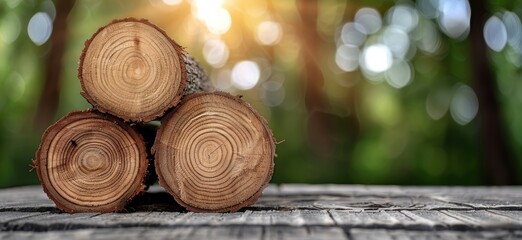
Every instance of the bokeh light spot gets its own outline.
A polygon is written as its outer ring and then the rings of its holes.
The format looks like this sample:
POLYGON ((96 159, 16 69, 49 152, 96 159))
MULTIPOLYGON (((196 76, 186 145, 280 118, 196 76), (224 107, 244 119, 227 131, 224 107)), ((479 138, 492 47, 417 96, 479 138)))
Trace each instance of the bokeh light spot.
POLYGON ((228 11, 229 10, 227 10, 223 8, 218 8, 213 14, 208 16, 205 20, 207 27, 211 33, 219 35, 226 33, 230 28, 231 26, 231 17, 228 11))
POLYGON ((466 85, 461 85, 457 87, 453 97, 451 101, 450 110, 451 115, 455 122, 461 125, 465 125, 474 119, 477 113, 478 113, 479 105, 478 99, 473 89, 466 85))
POLYGON ((227 91, 232 87, 231 78, 231 70, 227 69, 223 69, 219 70, 214 70, 211 75, 211 78, 213 85, 216 89, 216 90, 227 91))
POLYGON ((439 0, 418 0, 417 2, 416 0, 417 8, 421 14, 427 18, 434 18, 438 17, 439 13, 437 7, 438 6, 437 1, 439 0))
POLYGON ((344 71, 347 72, 351 72, 357 69, 359 65, 359 49, 357 46, 351 45, 345 45, 343 44, 337 48, 335 56, 335 61, 338 67, 344 71))
POLYGON ((442 44, 439 33, 434 23, 428 20, 420 22, 419 26, 414 33, 417 40, 416 44, 417 44, 418 49, 425 53, 434 54, 439 51, 442 44))
POLYGON ((462 38, 466 37, 469 32, 470 26, 471 11, 469 3, 467 0, 439 0, 438 8, 440 13, 438 20, 439 24, 441 28, 445 34, 452 38, 462 38))
POLYGON ((240 90, 247 90, 255 87, 258 82, 260 78, 260 69, 257 63, 252 61, 243 61, 239 62, 233 67, 232 74, 232 85, 236 88, 240 90))
POLYGON ((281 39, 282 37, 282 29, 281 25, 277 22, 273 21, 264 21, 259 24, 257 30, 256 39, 260 44, 267 45, 274 45, 278 43, 281 39))
POLYGON ((438 90, 430 92, 426 100, 426 111, 427 113, 432 119, 437 120, 441 119, 447 112, 449 108, 450 103, 451 95, 448 91, 441 89, 443 90, 438 90))
POLYGON ((203 55, 206 61, 211 65, 216 68, 222 67, 227 61, 229 56, 229 50, 226 44, 222 40, 218 39, 210 39, 206 41, 203 47, 203 55))
POLYGON ((341 32, 341 39, 344 44, 348 44, 357 46, 361 46, 366 40, 367 34, 366 30, 362 25, 358 23, 348 22, 343 25, 341 32))
POLYGON ((401 28, 392 25, 386 29, 383 33, 382 38, 385 45, 389 47, 395 57, 402 59, 404 59, 408 52, 410 43, 410 39, 407 33, 401 28))
POLYGON ((388 10, 387 15, 387 19, 390 25, 398 27, 407 32, 409 32, 416 28, 419 22, 419 15, 417 11, 414 7, 407 5, 397 5, 388 10))
POLYGON ((395 60, 392 65, 390 69, 387 70, 385 74, 386 80, 390 86, 394 87, 395 88, 402 88, 406 86, 412 81, 413 77, 413 72, 410 65, 405 61, 403 60, 395 60))
POLYGON ((387 45, 381 44, 376 44, 365 48, 363 51, 361 58, 361 65, 363 69, 368 71, 371 73, 378 73, 383 72, 389 69, 393 62, 392 54, 390 50, 387 45))
POLYGON ((355 17, 355 23, 359 24, 365 28, 367 34, 371 34, 375 33, 381 28, 382 24, 381 16, 379 12, 375 9, 371 8, 361 8, 356 12, 355 17))
POLYGON ((506 11, 502 16, 502 20, 506 29, 507 35, 507 40, 509 44, 518 54, 522 54, 522 26, 521 21, 517 14, 514 13, 509 11, 506 11))
POLYGON ((505 46, 507 42, 507 31, 505 26, 503 22, 496 16, 491 16, 485 24, 483 33, 485 41, 490 48, 496 52, 500 52, 505 46))
POLYGON ((53 26, 52 25, 52 21, 48 14, 43 12, 39 12, 33 15, 28 24, 28 29, 27 27, 28 34, 30 38, 35 44, 39 46, 44 44, 48 40, 51 35, 53 26))
POLYGON ((21 31, 21 23, 18 17, 14 13, 10 12, 5 15, 5 17, 1 23, 0 21, 0 38, 4 43, 9 44, 13 43, 19 36, 21 31))
POLYGON ((285 89, 281 82, 272 80, 270 80, 263 83, 261 89, 261 93, 260 95, 262 100, 265 105, 270 107, 274 107, 278 106, 282 104, 285 98, 285 89))

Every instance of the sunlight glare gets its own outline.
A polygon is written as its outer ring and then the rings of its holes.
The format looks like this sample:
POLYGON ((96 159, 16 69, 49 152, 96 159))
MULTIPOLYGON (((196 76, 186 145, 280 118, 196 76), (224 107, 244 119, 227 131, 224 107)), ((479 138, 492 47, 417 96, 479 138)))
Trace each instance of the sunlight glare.
POLYGON ((169 5, 176 5, 181 3, 183 1, 181 0, 162 0, 164 4, 169 5))
POLYGON ((192 3, 193 15, 197 17, 201 21, 205 24, 210 32, 217 35, 221 35, 225 33, 230 29, 232 21, 231 16, 228 10, 222 7, 223 0, 194 0, 190 3, 192 3))

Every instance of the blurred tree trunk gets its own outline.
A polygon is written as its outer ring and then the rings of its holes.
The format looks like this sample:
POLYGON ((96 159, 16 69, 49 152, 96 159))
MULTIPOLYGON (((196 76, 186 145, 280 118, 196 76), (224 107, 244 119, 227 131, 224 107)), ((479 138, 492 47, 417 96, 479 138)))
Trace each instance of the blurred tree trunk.
POLYGON ((479 108, 479 116, 483 148, 485 152, 484 159, 484 170, 489 184, 500 185, 515 183, 512 155, 506 142, 505 135, 503 131, 498 101, 496 94, 496 87, 491 66, 488 62, 487 51, 487 47, 483 37, 483 27, 486 21, 486 14, 487 12, 485 0, 475 0, 470 2, 472 15, 471 16, 471 56, 473 68, 472 76, 475 81, 475 87, 480 105, 479 108))
POLYGON ((325 94, 323 93, 324 79, 319 63, 321 52, 320 46, 322 41, 317 31, 318 5, 317 0, 298 0, 296 3, 301 19, 301 23, 299 26, 299 33, 301 41, 301 46, 300 55, 304 62, 304 68, 301 78, 305 84, 305 104, 309 114, 308 123, 308 141, 313 152, 318 155, 321 159, 327 160, 331 158, 334 148, 332 136, 328 118, 330 114, 324 113, 328 105, 325 94))
POLYGON ((75 2, 74 0, 55 0, 56 14, 53 25, 53 31, 49 42, 51 50, 47 56, 45 68, 45 77, 41 88, 41 92, 36 111, 33 120, 33 129, 40 131, 51 125, 57 110, 60 96, 61 74, 63 65, 62 60, 67 40, 68 30, 67 18, 75 2))

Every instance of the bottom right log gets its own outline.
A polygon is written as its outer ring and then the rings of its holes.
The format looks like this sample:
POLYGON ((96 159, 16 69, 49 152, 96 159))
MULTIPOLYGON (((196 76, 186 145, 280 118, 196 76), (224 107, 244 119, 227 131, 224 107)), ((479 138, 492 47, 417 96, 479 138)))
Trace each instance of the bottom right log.
POLYGON ((199 212, 234 212, 253 203, 258 199, 272 177, 274 165, 275 147, 273 136, 265 120, 246 102, 238 97, 222 92, 212 92, 208 93, 198 93, 187 96, 176 108, 162 120, 153 148, 156 171, 158 175, 160 185, 173 195, 176 201, 190 211, 199 212))

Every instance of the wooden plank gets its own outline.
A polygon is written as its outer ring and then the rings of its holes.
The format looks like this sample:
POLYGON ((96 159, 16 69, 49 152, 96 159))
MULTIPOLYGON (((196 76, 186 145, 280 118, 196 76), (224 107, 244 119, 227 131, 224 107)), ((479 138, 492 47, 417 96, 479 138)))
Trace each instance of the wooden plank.
POLYGON ((202 213, 148 212, 126 213, 111 213, 105 214, 83 213, 74 214, 58 213, 52 213, 32 215, 6 225, 6 229, 18 229, 33 230, 50 229, 57 230, 61 229, 92 228, 117 228, 121 226, 132 227, 138 227, 142 226, 155 227, 196 226, 200 225, 209 226, 255 225, 262 226, 278 225, 295 226, 331 226, 336 224, 327 211, 296 210, 284 212, 272 211, 260 211, 256 212, 250 211, 224 214, 218 213, 202 213))
POLYGON ((381 210, 373 211, 357 211, 335 210, 329 210, 330 213, 336 224, 351 227, 372 227, 376 228, 381 227, 403 227, 415 225, 418 225, 418 223, 412 219, 398 211, 385 211, 381 210))
POLYGON ((45 213, 31 212, 21 212, 8 211, 4 212, 1 212, 0 215, 0 223, 3 224, 9 222, 18 220, 35 216, 44 214, 45 213))
POLYGON ((499 215, 505 217, 512 219, 514 221, 518 222, 522 221, 522 211, 504 210, 486 210, 489 212, 493 214, 499 215))
POLYGON ((264 190, 264 194, 257 203, 236 213, 212 213, 208 214, 186 212, 174 203, 173 199, 158 186, 153 186, 148 193, 140 197, 127 209, 127 213, 98 214, 94 213, 68 214, 58 212, 39 187, 25 187, 0 190, 0 238, 14 239, 23 238, 33 239, 82 238, 86 239, 125 238, 156 239, 160 238, 213 239, 237 239, 248 237, 263 239, 273 238, 292 239, 381 239, 444 239, 497 237, 500 239, 521 237, 522 223, 522 187, 412 187, 390 186, 283 184, 285 185, 271 185, 264 190))
POLYGON ((4 189, 0 191, 0 211, 23 211, 27 212, 32 211, 37 211, 44 210, 42 211, 56 210, 54 203, 47 197, 40 186, 28 186, 24 187, 18 187, 14 188, 4 189))
POLYGON ((401 230, 379 229, 349 229, 350 239, 359 240, 380 239, 384 240, 391 239, 418 239, 445 240, 468 239, 480 240, 485 239, 518 239, 522 238, 522 232, 520 231, 499 230, 489 231, 439 231, 433 232, 421 231, 401 230))
POLYGON ((348 239, 344 232, 341 228, 333 227, 328 228, 320 227, 287 227, 278 226, 274 227, 264 227, 265 233, 262 239, 289 239, 293 240, 310 239, 324 239, 341 240, 348 239))
POLYGON ((464 222, 469 226, 473 226, 483 228, 494 228, 505 229, 509 228, 514 229, 522 229, 522 219, 516 220, 512 219, 512 218, 496 214, 483 210, 457 211, 446 210, 441 212, 460 220, 464 222))
POLYGON ((201 227, 188 227, 166 228, 153 229, 145 228, 134 228, 128 229, 124 228, 116 229, 86 229, 66 231, 32 232, 23 231, 13 232, 0 232, 0 239, 26 239, 30 240, 61 239, 146 239, 209 239, 217 240, 240 239, 294 239, 298 240, 305 239, 322 239, 343 240, 348 239, 344 232, 341 228, 301 227, 267 226, 269 227, 251 226, 238 226, 216 227, 203 226, 201 227))
POLYGON ((349 210, 405 210, 428 209, 472 209, 471 207, 463 206, 437 200, 424 196, 376 196, 372 195, 358 196, 342 196, 320 195, 289 195, 285 196, 263 196, 249 209, 262 208, 277 210, 300 209, 326 209, 349 210))
POLYGON ((414 211, 401 211, 401 212, 415 221, 421 223, 426 226, 435 229, 464 229, 469 228, 466 222, 443 213, 441 211, 427 210, 416 210, 414 211))
POLYGON ((323 195, 346 196, 376 196, 385 197, 405 194, 403 187, 391 185, 382 186, 376 185, 369 186, 367 185, 351 185, 329 184, 283 184, 279 186, 280 194, 283 195, 323 195))
POLYGON ((31 213, 32 215, 11 220, 7 222, 2 224, 2 228, 6 230, 38 231, 57 230, 64 230, 78 228, 75 223, 83 219, 88 219, 97 214, 94 213, 78 213, 74 214, 48 213, 31 213))

